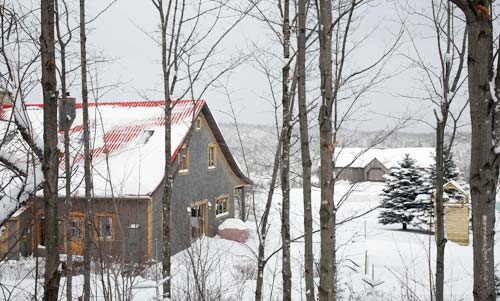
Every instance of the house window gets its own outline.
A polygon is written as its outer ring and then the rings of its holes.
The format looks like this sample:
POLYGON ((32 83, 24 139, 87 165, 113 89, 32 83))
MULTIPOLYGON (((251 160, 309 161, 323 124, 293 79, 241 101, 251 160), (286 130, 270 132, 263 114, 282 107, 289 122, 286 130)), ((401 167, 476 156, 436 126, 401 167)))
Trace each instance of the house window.
POLYGON ((82 231, 83 222, 81 218, 74 218, 72 221, 72 237, 75 238, 83 238, 82 231))
POLYGON ((8 227, 6 226, 3 232, 3 233, 0 234, 0 256, 4 255, 8 252, 9 248, 8 239, 8 227))
POLYGON ((154 130, 144 130, 144 131, 139 139, 138 144, 139 145, 143 145, 147 144, 147 143, 151 137, 154 133, 154 130))
POLYGON ((225 195, 218 198, 217 197, 216 204, 216 216, 223 215, 227 214, 229 211, 229 195, 225 195))
POLYGON ((214 144, 209 144, 208 147, 208 168, 215 168, 216 166, 216 145, 214 144))
POLYGON ((198 117, 196 121, 196 130, 200 130, 202 126, 202 121, 201 117, 198 117))
POLYGON ((100 215, 102 216, 98 216, 98 233, 97 233, 99 238, 113 239, 113 234, 114 236, 113 229, 113 217, 110 215, 100 215))
POLYGON ((44 216, 40 216, 39 218, 38 227, 38 245, 45 246, 45 237, 46 239, 45 230, 45 218, 44 216))
POLYGON ((179 152, 178 157, 177 155, 179 167, 179 172, 187 172, 189 168, 189 151, 187 147, 183 146, 179 152))

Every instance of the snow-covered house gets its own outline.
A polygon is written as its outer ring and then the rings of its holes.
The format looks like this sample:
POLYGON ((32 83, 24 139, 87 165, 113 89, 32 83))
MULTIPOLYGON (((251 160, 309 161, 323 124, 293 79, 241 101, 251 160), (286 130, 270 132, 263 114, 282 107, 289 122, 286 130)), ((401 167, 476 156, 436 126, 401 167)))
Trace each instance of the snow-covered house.
POLYGON ((397 167, 399 162, 403 159, 406 154, 409 154, 412 159, 416 160, 416 164, 419 169, 426 169, 432 166, 433 158, 434 148, 424 147, 416 147, 412 148, 389 148, 385 149, 375 148, 368 149, 360 148, 337 148, 334 156, 335 167, 334 172, 338 180, 346 180, 355 183, 367 181, 384 181, 384 175, 388 173, 390 169, 397 167))
MULTIPOLYGON (((164 192, 164 140, 165 134, 164 101, 143 101, 139 102, 118 102, 89 104, 91 140, 93 194, 92 201, 94 216, 93 233, 98 252, 124 257, 128 260, 139 261, 161 257, 162 243, 162 199, 164 192)), ((230 151, 212 114, 204 101, 179 100, 173 103, 172 120, 172 167, 179 172, 174 176, 171 209, 171 249, 174 254, 188 247, 192 241, 203 235, 216 235, 217 227, 224 219, 234 216, 236 199, 245 197, 245 188, 252 183, 242 172, 230 151)), ((64 162, 60 164, 60 183, 61 249, 66 246, 66 233, 61 227, 69 222, 72 226, 72 247, 74 254, 82 254, 85 222, 83 171, 83 132, 81 103, 74 105, 75 118, 70 128, 72 181, 71 206, 64 202, 64 162)), ((0 253, 10 249, 12 256, 32 254, 36 248, 43 251, 44 231, 44 212, 40 194, 32 198, 12 217, 5 224, 7 229, 0 244, 0 253)), ((26 111, 36 136, 42 138, 43 105, 27 105, 26 111)), ((4 105, 0 110, 0 120, 8 121, 14 111, 10 105, 4 105)), ((61 130, 59 149, 64 150, 61 130)), ((26 159, 26 153, 21 153, 20 158, 26 159)), ((21 151, 19 145, 12 148, 21 151)))

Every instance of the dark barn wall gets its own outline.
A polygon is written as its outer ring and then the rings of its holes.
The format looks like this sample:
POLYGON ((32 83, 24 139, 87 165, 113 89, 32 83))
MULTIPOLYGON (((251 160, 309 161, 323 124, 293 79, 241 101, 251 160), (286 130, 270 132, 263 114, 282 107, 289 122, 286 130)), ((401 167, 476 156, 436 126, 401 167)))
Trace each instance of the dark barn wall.
POLYGON ((32 243, 31 239, 32 231, 31 227, 33 218, 33 212, 30 206, 28 204, 24 212, 8 219, 4 225, 7 229, 5 233, 2 236, 2 241, 7 249, 5 253, 0 247, 0 258, 11 259, 17 260, 21 256, 30 256, 32 248, 32 243))
MULTIPOLYGON (((183 250, 190 246, 190 220, 187 209, 192 202, 207 200, 213 206, 209 209, 208 236, 216 235, 218 226, 225 218, 234 217, 234 187, 243 184, 232 172, 225 160, 219 146, 217 146, 216 157, 216 169, 208 169, 208 145, 216 141, 203 117, 201 130, 193 130, 189 143, 189 170, 187 174, 179 174, 174 178, 171 206, 171 250, 173 254, 183 250), (229 214, 219 218, 215 217, 216 198, 225 194, 229 194, 230 200, 229 214)), ((161 258, 162 234, 162 198, 164 189, 163 182, 152 195, 153 201, 153 234, 155 247, 153 252, 156 258, 161 258)))
POLYGON ((341 168, 343 167, 334 167, 334 172, 337 176, 337 180, 345 180, 349 181, 353 183, 356 183, 365 181, 365 173, 363 168, 351 167, 341 168))
MULTIPOLYGON (((97 216, 102 214, 113 215, 113 225, 114 237, 111 239, 96 238, 96 232, 94 232, 94 241, 96 245, 92 248, 94 252, 93 256, 106 256, 121 257, 130 262, 143 262, 149 258, 149 254, 152 250, 152 246, 149 242, 151 237, 149 219, 152 207, 152 200, 149 198, 119 198, 115 199, 93 199, 92 202, 94 213, 94 222, 97 223, 97 216)), ((75 197, 72 201, 72 213, 84 213, 85 200, 75 197)), ((61 217, 60 228, 60 233, 62 233, 63 220, 67 220, 67 214, 63 199, 61 199, 58 209, 61 217)), ((33 213, 27 211, 21 216, 27 228, 31 227, 33 220, 33 213)), ((41 199, 36 199, 38 214, 43 215, 43 203, 41 199)), ((63 242, 61 240, 61 253, 66 253, 63 242)), ((34 241, 34 236, 39 234, 33 233, 30 238, 34 241)))

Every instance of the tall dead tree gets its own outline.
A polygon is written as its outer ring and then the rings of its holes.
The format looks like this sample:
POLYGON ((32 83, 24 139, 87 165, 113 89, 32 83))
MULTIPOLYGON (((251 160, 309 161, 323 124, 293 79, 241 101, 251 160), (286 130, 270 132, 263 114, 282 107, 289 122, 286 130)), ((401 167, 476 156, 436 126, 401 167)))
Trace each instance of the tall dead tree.
MULTIPOLYGON (((464 35, 462 46, 455 44, 453 28, 452 27, 452 12, 450 2, 444 4, 441 0, 437 8, 433 0, 432 6, 434 26, 436 31, 441 69, 441 91, 437 103, 438 107, 435 111, 436 123, 436 157, 435 201, 435 219, 436 223, 435 227, 436 251, 436 281, 435 296, 437 301, 444 301, 444 268, 446 239, 444 226, 445 222, 443 199, 444 172, 445 149, 447 148, 445 140, 445 133, 448 119, 450 112, 450 106, 455 97, 457 88, 461 86, 461 77, 465 54, 465 45, 466 40, 464 35), (455 55, 454 49, 457 49, 458 55, 458 67, 452 76, 452 71, 455 55), (440 16, 442 14, 437 10, 444 10, 445 23, 442 27, 440 16), (444 34, 445 45, 443 50, 441 40, 444 34)), ((448 143, 450 151, 453 143, 453 136, 448 143)))
POLYGON ((498 100, 500 89, 500 59, 496 67, 494 66, 493 45, 493 25, 490 12, 491 0, 450 0, 464 13, 468 29, 467 58, 468 82, 472 134, 471 143, 471 154, 470 183, 472 207, 473 247, 474 273, 474 285, 473 294, 475 300, 495 300, 494 261, 494 235, 496 188, 499 171, 500 111, 500 104, 498 100))
POLYGON ((320 0, 318 11, 319 35, 320 52, 319 53, 319 62, 321 85, 321 103, 318 120, 320 135, 320 160, 321 164, 320 171, 321 198, 320 213, 320 228, 321 244, 320 267, 320 275, 319 298, 322 301, 330 300, 331 294, 332 276, 331 261, 336 259, 331 259, 332 241, 332 235, 334 235, 331 230, 334 219, 332 216, 333 200, 333 192, 332 185, 334 180, 333 175, 332 136, 332 106, 333 102, 332 53, 332 0, 320 0))
POLYGON ((299 113, 300 139, 301 143, 302 176, 303 182, 304 232, 304 270, 306 286, 306 300, 310 301, 314 300, 315 288, 313 277, 314 262, 312 238, 313 238, 313 226, 311 202, 311 169, 312 165, 309 142, 309 129, 306 92, 306 24, 307 18, 308 0, 298 0, 298 22, 297 45, 297 58, 296 60, 298 85, 297 90, 299 113))
POLYGON ((282 256, 283 300, 291 300, 291 292, 292 288, 291 277, 290 231, 290 180, 289 176, 290 172, 290 144, 292 128, 290 117, 293 113, 289 91, 290 63, 290 24, 289 15, 290 7, 289 0, 283 0, 283 21, 282 25, 283 35, 283 56, 285 64, 282 69, 282 124, 283 130, 281 156, 281 178, 282 200, 281 225, 281 236, 283 245, 282 256))
MULTIPOLYGON (((465 82, 463 73, 466 51, 466 41, 467 27, 462 24, 456 24, 453 19, 457 19, 448 0, 432 0, 431 5, 432 16, 423 18, 429 20, 434 31, 436 43, 436 51, 438 59, 437 67, 425 61, 425 56, 421 53, 413 36, 412 29, 407 31, 416 54, 416 58, 410 57, 410 59, 423 73, 425 81, 418 81, 423 84, 426 95, 425 100, 435 105, 434 114, 437 123, 434 129, 436 133, 436 154, 435 175, 433 184, 435 191, 435 221, 436 261, 435 289, 434 293, 436 300, 444 300, 444 261, 446 240, 444 226, 445 219, 443 201, 444 167, 445 153, 450 153, 457 129, 458 123, 464 109, 468 105, 467 101, 459 105, 462 109, 455 115, 451 109, 451 103, 455 104, 460 96, 457 92, 462 88, 465 82), (450 117, 452 118, 451 133, 447 140, 447 122, 450 117)), ((409 14, 423 16, 424 14, 411 10, 409 14)), ((431 287, 431 300, 433 295, 431 287)))
POLYGON ((43 116, 44 144, 42 166, 44 177, 43 189, 44 194, 45 230, 46 258, 45 267, 44 300, 57 300, 58 296, 60 275, 59 264, 58 209, 57 199, 58 193, 58 176, 59 154, 57 146, 58 139, 57 134, 57 89, 55 55, 54 12, 54 0, 41 0, 41 34, 40 39, 42 74, 43 103, 44 118, 43 116))
POLYGON ((86 27, 85 0, 79 0, 80 12, 80 16, 79 20, 80 24, 80 52, 81 76, 83 127, 84 161, 85 202, 85 216, 84 239, 84 274, 83 299, 86 301, 90 301, 90 285, 91 279, 90 275, 91 271, 93 228, 93 215, 91 194, 92 190, 91 162, 90 145, 89 113, 88 112, 88 90, 87 67, 86 33, 86 27))
POLYGON ((60 77, 62 98, 59 100, 63 103, 59 104, 60 109, 60 122, 59 126, 63 129, 64 141, 64 157, 65 179, 65 211, 67 219, 65 223, 66 257, 66 297, 68 301, 72 300, 73 259, 72 256, 72 220, 71 213, 72 209, 71 198, 71 179, 70 156, 70 145, 69 130, 71 121, 68 110, 67 85, 66 48, 72 38, 72 32, 68 27, 68 10, 65 0, 62 0, 62 5, 64 8, 62 15, 60 12, 59 1, 55 0, 55 9, 57 40, 59 45, 60 57, 60 77), (67 31, 67 37, 65 39, 61 30, 61 16, 65 16, 67 31))

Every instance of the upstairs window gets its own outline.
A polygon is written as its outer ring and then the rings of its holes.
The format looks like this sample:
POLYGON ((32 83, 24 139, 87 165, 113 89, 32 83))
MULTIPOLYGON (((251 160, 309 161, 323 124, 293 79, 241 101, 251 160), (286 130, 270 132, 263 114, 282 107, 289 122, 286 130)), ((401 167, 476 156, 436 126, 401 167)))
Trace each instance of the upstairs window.
POLYGON ((198 117, 196 121, 196 130, 200 130, 202 126, 202 121, 201 117, 198 117))
POLYGON ((184 173, 188 171, 189 167, 189 151, 187 147, 183 146, 179 152, 178 156, 176 157, 178 158, 179 170, 180 173, 184 173))
POLYGON ((147 143, 151 137, 154 133, 154 130, 144 130, 144 131, 139 139, 138 144, 139 145, 143 145, 147 144, 147 143))
POLYGON ((216 145, 214 144, 209 144, 208 147, 208 168, 211 169, 215 168, 216 166, 216 145))
POLYGON ((99 238, 109 239, 113 239, 114 235, 113 222, 113 216, 111 215, 100 215, 97 217, 98 221, 98 227, 97 229, 98 233, 97 233, 99 238))

